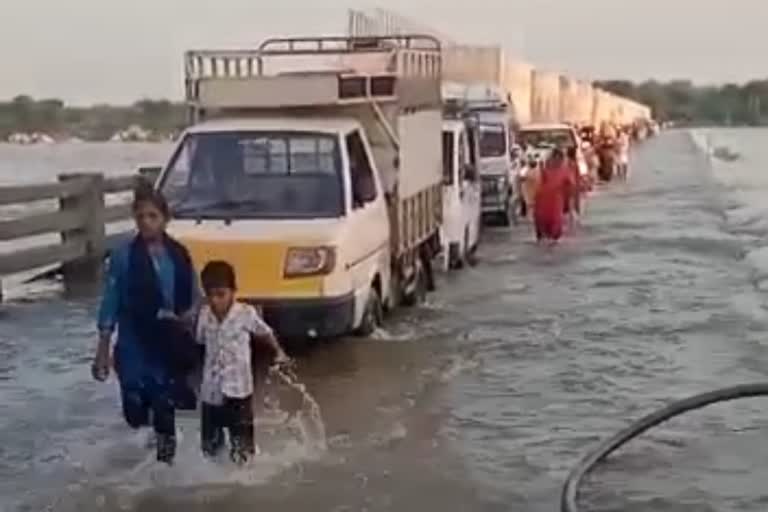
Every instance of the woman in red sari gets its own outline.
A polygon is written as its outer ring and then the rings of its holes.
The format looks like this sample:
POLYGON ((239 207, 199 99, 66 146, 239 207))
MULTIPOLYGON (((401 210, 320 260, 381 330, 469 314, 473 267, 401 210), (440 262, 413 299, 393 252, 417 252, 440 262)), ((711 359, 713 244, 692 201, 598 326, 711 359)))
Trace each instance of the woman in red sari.
POLYGON ((534 205, 534 219, 537 241, 548 240, 555 242, 561 238, 563 232, 564 210, 575 186, 572 172, 564 157, 564 152, 559 148, 555 148, 552 153, 542 172, 541 182, 536 194, 536 199, 534 205))

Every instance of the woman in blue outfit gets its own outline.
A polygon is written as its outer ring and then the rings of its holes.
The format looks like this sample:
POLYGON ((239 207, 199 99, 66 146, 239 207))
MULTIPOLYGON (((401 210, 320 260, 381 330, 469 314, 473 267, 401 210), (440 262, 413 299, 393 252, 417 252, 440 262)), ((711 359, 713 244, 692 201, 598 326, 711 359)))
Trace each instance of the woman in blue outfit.
POLYGON ((118 334, 113 354, 114 364, 120 385, 123 414, 128 425, 135 429, 152 425, 157 438, 157 460, 172 464, 176 450, 175 408, 195 408, 195 397, 186 386, 188 376, 200 363, 199 347, 191 337, 191 325, 200 295, 194 270, 188 250, 165 233, 170 211, 163 195, 149 187, 136 190, 133 213, 138 233, 133 239, 113 251, 110 258, 98 320, 100 339, 92 367, 93 378, 104 382, 110 374, 111 343, 116 327, 118 334))

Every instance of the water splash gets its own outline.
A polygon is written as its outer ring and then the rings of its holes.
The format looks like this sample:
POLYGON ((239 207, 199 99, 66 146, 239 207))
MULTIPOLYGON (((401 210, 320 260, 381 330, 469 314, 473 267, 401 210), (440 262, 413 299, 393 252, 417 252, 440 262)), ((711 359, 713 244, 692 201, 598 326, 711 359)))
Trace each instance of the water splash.
POLYGON ((145 499, 165 496, 171 500, 181 497, 205 501, 217 493, 229 493, 235 487, 251 487, 266 484, 283 473, 321 456, 327 449, 325 426, 318 403, 292 371, 274 368, 269 374, 266 390, 271 407, 268 413, 257 417, 255 423, 258 455, 241 467, 224 458, 213 460, 204 457, 199 446, 199 419, 194 415, 181 414, 177 418, 178 451, 174 465, 170 466, 156 462, 154 450, 147 448, 147 432, 139 431, 103 447, 99 460, 82 468, 82 476, 78 482, 70 484, 66 495, 36 492, 23 497, 24 506, 32 510, 55 510, 59 512, 75 512, 81 510, 99 510, 103 511, 132 510, 145 499), (104 465, 113 468, 108 477, 102 477, 104 465), (114 471, 116 465, 123 469, 114 471))
POLYGON ((272 384, 281 388, 277 403, 288 415, 284 423, 300 436, 301 441, 315 453, 324 452, 327 448, 326 430, 319 405, 292 371, 275 367, 270 373, 270 380, 272 384))

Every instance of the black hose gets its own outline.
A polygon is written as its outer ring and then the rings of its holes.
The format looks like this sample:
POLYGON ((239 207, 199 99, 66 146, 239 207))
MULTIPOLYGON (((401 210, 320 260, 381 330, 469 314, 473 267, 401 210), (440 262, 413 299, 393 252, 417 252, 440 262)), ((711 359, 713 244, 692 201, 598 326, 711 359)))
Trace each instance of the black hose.
POLYGON ((714 403, 759 396, 768 396, 768 383, 759 383, 734 386, 705 393, 672 403, 660 410, 648 415, 632 424, 612 437, 604 441, 585 456, 570 473, 564 484, 561 497, 561 512, 579 512, 578 502, 578 495, 580 487, 584 479, 594 468, 598 464, 615 451, 626 443, 650 429, 672 418, 687 412, 701 408, 714 403))

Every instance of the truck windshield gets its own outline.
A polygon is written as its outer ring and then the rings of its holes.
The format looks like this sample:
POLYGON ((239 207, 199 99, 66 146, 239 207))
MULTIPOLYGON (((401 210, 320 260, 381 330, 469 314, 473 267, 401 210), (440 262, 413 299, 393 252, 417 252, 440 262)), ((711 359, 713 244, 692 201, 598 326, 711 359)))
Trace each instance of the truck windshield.
POLYGON ((535 130, 522 130, 519 135, 519 144, 524 147, 531 146, 536 148, 544 146, 552 146, 561 147, 575 146, 576 142, 572 132, 566 129, 554 129, 548 130, 539 129, 535 130))
POLYGON ((480 124, 480 140, 479 142, 481 158, 485 158, 500 157, 506 155, 507 149, 507 138, 505 126, 502 124, 480 124))
POLYGON ((342 216, 344 209, 344 198, 341 171, 342 167, 338 139, 331 135, 307 132, 280 132, 239 131, 188 134, 174 155, 161 185, 161 189, 168 199, 174 217, 219 219, 246 218, 294 219, 299 218, 329 218, 342 216))

